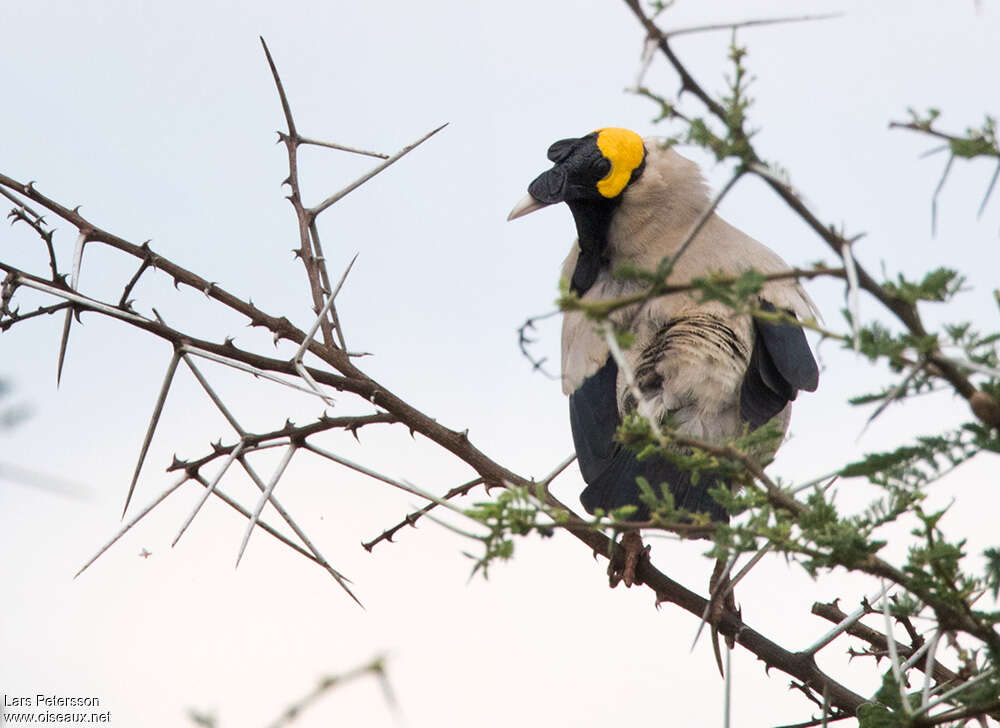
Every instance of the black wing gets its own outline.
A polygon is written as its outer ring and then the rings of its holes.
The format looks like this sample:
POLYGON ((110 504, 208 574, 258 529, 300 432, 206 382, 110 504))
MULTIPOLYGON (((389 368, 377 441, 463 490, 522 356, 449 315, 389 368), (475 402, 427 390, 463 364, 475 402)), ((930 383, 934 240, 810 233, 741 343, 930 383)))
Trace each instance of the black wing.
POLYGON ((680 470, 665 458, 654 456, 640 460, 613 438, 622 419, 618 411, 616 382, 618 369, 614 360, 609 356, 605 364, 570 396, 570 420, 579 466, 587 486, 579 498, 589 514, 600 508, 607 512, 625 505, 635 505, 640 508, 631 519, 640 521, 649 519, 649 509, 641 504, 636 479, 643 476, 657 492, 661 483, 666 483, 674 497, 676 507, 692 512, 708 512, 712 520, 728 520, 728 514, 707 492, 718 483, 714 477, 703 475, 696 486, 691 484, 690 473, 680 470))
MULTIPOLYGON (((644 477, 657 491, 661 483, 667 483, 677 506, 691 512, 708 512, 713 520, 728 520, 727 512, 707 492, 719 482, 717 478, 704 474, 694 486, 689 473, 680 470, 665 458, 654 456, 641 461, 614 439, 621 421, 617 399, 617 366, 610 355, 605 364, 570 395, 570 421, 580 469, 587 486, 580 497, 585 509, 592 514, 598 508, 608 511, 627 505, 640 507, 633 520, 646 520, 649 516, 648 508, 641 505, 636 478, 644 477)), ((753 428, 762 426, 794 400, 799 390, 814 391, 818 384, 818 368, 810 350, 802 328, 790 323, 776 324, 755 319, 753 348, 740 393, 740 417, 753 428)), ((768 312, 777 310, 769 302, 761 301, 762 308, 768 312)))
MULTIPOLYGON (((791 401, 795 399, 799 390, 814 391, 818 385, 818 367, 813 357, 802 328, 790 323, 773 323, 754 318, 754 344, 748 368, 741 387, 740 398, 740 410, 741 418, 755 428, 763 425, 782 410, 791 401)), ((774 313, 775 307, 767 301, 761 301, 761 309, 774 313)), ((790 310, 785 313, 795 316, 790 310)))

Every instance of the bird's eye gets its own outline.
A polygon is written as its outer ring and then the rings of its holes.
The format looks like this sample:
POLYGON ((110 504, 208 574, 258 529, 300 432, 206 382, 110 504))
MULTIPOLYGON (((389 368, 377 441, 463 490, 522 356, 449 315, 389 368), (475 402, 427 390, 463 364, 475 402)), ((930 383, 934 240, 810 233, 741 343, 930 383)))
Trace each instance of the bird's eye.
POLYGON ((600 155, 593 163, 592 166, 599 179, 606 177, 610 172, 612 168, 612 164, 610 160, 600 155))

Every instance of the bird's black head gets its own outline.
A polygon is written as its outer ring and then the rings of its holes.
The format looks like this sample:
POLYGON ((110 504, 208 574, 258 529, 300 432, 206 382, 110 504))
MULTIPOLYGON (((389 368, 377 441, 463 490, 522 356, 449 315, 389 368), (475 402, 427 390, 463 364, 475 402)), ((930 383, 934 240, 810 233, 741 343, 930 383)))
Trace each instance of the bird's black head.
POLYGON ((602 265, 606 265, 607 236, 612 216, 626 188, 640 177, 644 168, 646 153, 642 138, 633 131, 619 128, 604 128, 580 138, 565 139, 552 143, 546 155, 554 163, 552 168, 538 176, 528 187, 528 195, 510 212, 509 221, 545 206, 565 201, 573 213, 578 233, 580 254, 571 284, 574 291, 581 294, 592 285, 602 265))
POLYGON ((600 202, 617 199, 628 185, 640 176, 645 162, 645 150, 641 136, 632 131, 619 128, 603 128, 580 138, 563 139, 549 146, 547 157, 555 166, 537 177, 528 187, 529 196, 515 207, 508 219, 513 219, 543 206, 560 202, 570 203, 592 201, 600 202))

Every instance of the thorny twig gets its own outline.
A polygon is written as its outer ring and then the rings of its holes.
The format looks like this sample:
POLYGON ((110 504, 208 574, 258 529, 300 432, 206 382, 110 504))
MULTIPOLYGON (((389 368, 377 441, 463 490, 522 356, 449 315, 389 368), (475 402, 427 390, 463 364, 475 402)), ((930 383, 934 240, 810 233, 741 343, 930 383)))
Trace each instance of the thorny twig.
MULTIPOLYGON (((467 432, 450 429, 413 407, 354 366, 341 339, 339 348, 333 347, 333 320, 324 327, 325 342, 315 341, 283 317, 274 316, 150 250, 148 245, 139 246, 101 229, 79 214, 42 194, 31 185, 0 175, 0 187, 8 197, 24 196, 75 227, 91 243, 99 243, 135 257, 158 272, 202 292, 212 300, 246 317, 252 326, 267 328, 275 338, 306 346, 322 365, 304 368, 316 382, 359 396, 382 411, 367 422, 401 422, 474 468, 479 477, 459 488, 484 484, 487 488, 508 486, 529 487, 535 485, 487 457, 470 442, 467 432)), ((83 295, 56 281, 49 283, 1 262, 0 269, 15 277, 15 284, 28 286, 68 301, 58 306, 72 306, 111 317, 170 342, 187 363, 190 352, 205 355, 255 374, 281 374, 301 378, 294 361, 266 356, 235 346, 230 339, 222 343, 205 340, 127 311, 127 300, 114 306, 83 295)), ((735 615, 724 614, 718 627, 771 666, 782 670, 818 694, 826 694, 833 709, 853 713, 863 699, 819 670, 812 657, 790 652, 738 621, 735 615)), ((239 442, 228 449, 220 445, 213 454, 196 461, 175 463, 171 468, 184 470, 172 487, 130 521, 98 555, 187 480, 194 480, 225 501, 223 493, 197 472, 200 467, 216 457, 236 458, 244 465, 247 450, 284 446, 290 456, 297 448, 310 449, 304 439, 311 434, 335 427, 322 420, 299 429, 290 423, 282 431, 256 436, 240 432, 239 442), (234 457, 237 446, 245 450, 234 457)), ((314 208, 305 208, 298 189, 294 146, 314 142, 298 135, 284 93, 268 53, 290 132, 280 137, 289 149, 291 178, 300 228, 301 251, 306 260, 317 316, 327 302, 331 287, 322 278, 322 252, 316 244, 315 217, 340 197, 331 196, 314 208)), ((674 582, 644 559, 639 565, 639 577, 655 594, 658 602, 671 602, 697 616, 703 612, 707 601, 674 582)), ((798 502, 771 482, 746 455, 721 446, 715 454, 742 462, 776 503, 795 512, 798 502)), ((598 554, 609 554, 612 561, 622 558, 605 534, 594 531, 584 520, 569 520, 564 528, 598 554)), ((323 560, 260 521, 260 526, 315 562, 323 564, 323 560)), ((546 503, 575 517, 573 512, 548 493, 546 503)), ((227 499, 253 527, 254 514, 227 499)), ((364 417, 343 418, 343 427, 359 427, 364 417)), ((703 442, 673 438, 679 444, 702 448, 703 442)), ((688 74, 684 79, 689 91, 699 89, 688 74)), ((272 491, 278 480, 275 476, 270 484, 258 483, 266 491, 272 491)), ((860 285, 868 290, 865 277, 859 276, 860 285)), ((370 543, 391 539, 391 533, 370 543)), ((899 577, 890 571, 887 578, 899 577)))
POLYGON ((337 675, 324 677, 320 680, 314 689, 284 709, 279 717, 268 724, 268 728, 283 728, 297 719, 302 712, 311 707, 322 697, 333 690, 368 675, 374 676, 379 683, 388 707, 394 712, 398 712, 398 705, 393 691, 387 677, 384 657, 379 656, 367 663, 352 670, 337 675))
MULTIPOLYGON (((851 242, 833 227, 822 223, 788 183, 771 174, 762 173, 761 167, 767 166, 756 153, 747 132, 742 127, 731 130, 744 152, 743 164, 748 171, 759 176, 837 255, 842 256, 844 247, 851 242)), ((642 24, 650 38, 656 39, 659 48, 680 78, 682 92, 690 92, 708 109, 710 113, 728 127, 731 122, 727 109, 698 83, 670 47, 669 39, 646 14, 638 0, 624 0, 625 4, 642 24)), ((967 400, 975 416, 989 426, 1000 427, 1000 404, 992 396, 973 385, 966 375, 944 357, 936 347, 927 353, 928 361, 938 367, 941 373, 957 393, 967 400)), ((858 285, 878 300, 901 321, 914 336, 922 339, 928 335, 915 304, 891 293, 876 282, 864 268, 857 264, 858 285)))

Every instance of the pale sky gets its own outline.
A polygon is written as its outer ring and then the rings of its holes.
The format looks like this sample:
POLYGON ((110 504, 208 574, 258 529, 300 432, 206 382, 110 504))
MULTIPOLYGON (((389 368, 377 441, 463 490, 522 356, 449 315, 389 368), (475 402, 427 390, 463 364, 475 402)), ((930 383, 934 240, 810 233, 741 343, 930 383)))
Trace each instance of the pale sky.
MULTIPOLYGON (((337 305, 352 348, 371 352, 364 370, 522 476, 543 477, 572 450, 566 403, 557 383, 535 373, 517 349, 516 330, 526 318, 553 310, 560 265, 575 234, 568 211, 554 208, 508 224, 504 216, 542 169, 550 142, 607 125, 666 135, 650 102, 622 92, 634 80, 644 35, 623 2, 427 1, 417 3, 113 2, 33 0, 4 8, 0 25, 4 110, 0 122, 0 170, 82 211, 102 227, 158 252, 305 328, 312 322, 294 220, 279 183, 288 170, 274 133, 284 123, 257 36, 268 41, 304 135, 391 153, 445 121, 448 128, 323 215, 321 230, 332 272, 361 253, 337 305)), ((608 590, 603 562, 566 534, 518 542, 515 560, 469 581, 471 543, 427 521, 368 554, 359 546, 405 516, 417 500, 307 456, 296 459, 276 492, 333 564, 353 580, 366 609, 357 608, 322 570, 257 530, 238 569, 233 568, 245 522, 212 500, 175 549, 169 544, 200 493, 192 484, 164 503, 76 581, 72 575, 116 530, 135 460, 170 353, 169 346, 90 313, 73 330, 61 387, 54 382, 61 318, 38 319, 0 335, 0 375, 33 416, 13 431, 0 432, 0 464, 30 468, 80 485, 71 497, 0 479, 0 552, 3 556, 0 693, 98 696, 117 728, 185 726, 187 708, 215 713, 221 727, 266 725, 319 680, 384 653, 406 726, 722 725, 722 688, 707 639, 689 651, 698 620, 672 605, 655 610, 648 589, 608 590)), ((1000 198, 974 217, 992 170, 988 163, 957 163, 939 201, 937 236, 930 235, 930 200, 946 158, 918 158, 933 142, 887 126, 910 106, 943 108, 942 127, 958 131, 994 112, 1000 16, 990 3, 880 2, 681 2, 660 19, 664 28, 811 12, 844 12, 836 21, 745 30, 759 150, 782 165, 821 219, 865 236, 856 253, 870 271, 918 273, 945 264, 966 273, 969 286, 946 320, 973 318, 981 329, 995 330, 1000 198)), ((880 388, 886 373, 824 344, 819 392, 799 397, 788 442, 769 472, 791 482, 819 476, 868 451, 884 449, 968 417, 964 403, 946 393, 890 410, 859 437, 869 410, 844 405, 847 396, 880 388)), ((796 650, 829 629, 808 607, 839 597, 847 608, 878 585, 837 574, 813 581, 777 557, 760 565, 736 592, 747 624, 796 650)), ((141 509, 171 484, 170 457, 198 457, 231 433, 188 373, 181 371, 132 502, 141 509)), ((324 441, 335 452, 440 494, 471 477, 469 469, 406 434, 384 426, 324 441)), ((721 214, 796 265, 832 259, 823 244, 761 184, 747 180, 722 203, 721 214)), ((191 290, 175 291, 162 275, 147 274, 134 294, 136 309, 206 337, 271 350, 269 340, 191 290)), ((980 457, 933 487, 932 504, 955 503, 943 526, 967 537, 972 555, 995 543, 996 458, 980 457)), ((733 653, 735 726, 753 728, 805 720, 811 706, 740 648, 733 653)), ((313 399, 206 365, 207 373, 249 428, 264 431, 314 418, 323 410, 313 399)), ((398 724, 370 679, 335 692, 297 721, 301 726, 398 724)), ((323 149, 303 151, 305 199, 317 202, 370 167, 371 161, 323 149)), ((667 574, 704 594, 711 567, 703 544, 654 539, 652 558, 667 574)), ((674 47, 707 89, 722 91, 728 33, 679 38, 674 47)), ((93 245, 83 265, 82 290, 115 299, 136 264, 93 245)), ((22 228, 0 227, 2 259, 47 275, 42 248, 22 228)), ((821 654, 821 664, 859 693, 874 692, 871 665, 845 662, 846 642, 821 654)), ((841 327, 842 285, 806 283, 830 326, 841 327)), ((539 327, 536 353, 558 362, 558 322, 552 318, 539 327)), ((673 98, 678 80, 658 57, 646 83, 673 98)), ((875 497, 861 481, 848 481, 838 491, 846 510, 875 497)), ((699 151, 684 147, 717 190, 729 173, 699 151)), ((574 506, 582 484, 575 465, 553 489, 574 506)), ((62 265, 69 266, 74 235, 51 218, 62 265)), ((254 504, 256 490, 236 477, 222 486, 242 502, 254 504)), ((369 411, 341 394, 344 413, 369 411)), ((881 313, 870 299, 862 299, 863 317, 881 313)))

